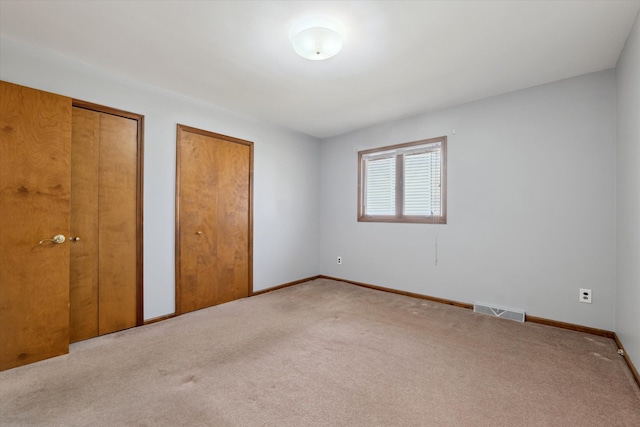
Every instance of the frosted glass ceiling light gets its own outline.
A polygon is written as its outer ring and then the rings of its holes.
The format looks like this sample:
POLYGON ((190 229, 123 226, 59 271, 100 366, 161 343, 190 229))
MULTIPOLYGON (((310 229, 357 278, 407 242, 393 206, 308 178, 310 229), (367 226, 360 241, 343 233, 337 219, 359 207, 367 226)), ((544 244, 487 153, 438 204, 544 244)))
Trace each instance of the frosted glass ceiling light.
POLYGON ((341 51, 343 44, 344 38, 342 34, 342 27, 334 21, 327 18, 310 18, 303 21, 299 21, 291 27, 290 34, 290 38, 294 51, 302 57, 311 60, 324 60, 332 57, 341 51))

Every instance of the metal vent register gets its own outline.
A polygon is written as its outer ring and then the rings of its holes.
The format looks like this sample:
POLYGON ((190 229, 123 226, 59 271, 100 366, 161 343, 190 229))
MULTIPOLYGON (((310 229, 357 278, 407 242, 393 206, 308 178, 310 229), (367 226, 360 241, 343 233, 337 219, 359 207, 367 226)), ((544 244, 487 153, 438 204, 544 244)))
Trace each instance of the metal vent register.
POLYGON ((474 312, 484 314, 490 315, 496 317, 504 318, 521 322, 525 322, 525 312, 523 311, 501 307, 491 306, 484 304, 474 303, 474 312))

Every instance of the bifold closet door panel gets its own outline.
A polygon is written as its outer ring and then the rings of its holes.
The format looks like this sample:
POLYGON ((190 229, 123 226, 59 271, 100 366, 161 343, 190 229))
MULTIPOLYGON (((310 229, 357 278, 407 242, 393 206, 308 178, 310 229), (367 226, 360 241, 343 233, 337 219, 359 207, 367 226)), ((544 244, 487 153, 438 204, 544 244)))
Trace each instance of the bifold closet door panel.
POLYGON ((218 154, 218 146, 210 141, 207 136, 188 132, 181 132, 180 149, 180 234, 179 238, 180 252, 180 303, 179 312, 184 313, 215 305, 218 282, 217 272, 218 266, 218 251, 216 233, 216 226, 218 219, 218 154))
POLYGON ((99 193, 99 297, 99 335, 136 326, 137 292, 137 249, 136 245, 137 203, 137 121, 113 115, 101 113, 99 135, 100 142, 99 193))
POLYGON ((0 371, 67 353, 69 341, 69 223, 72 100, 69 98, 0 81, 0 371))
POLYGON ((98 336, 98 262, 99 258, 98 245, 98 227, 99 207, 98 203, 100 151, 100 113, 82 108, 73 107, 73 125, 71 175, 72 190, 71 203, 71 237, 70 246, 71 256, 70 279, 70 343, 98 336))
POLYGON ((216 227, 217 231, 218 265, 217 280, 219 284, 216 290, 216 303, 220 304, 248 296, 249 270, 249 206, 250 146, 224 141, 219 141, 218 153, 220 161, 218 163, 218 182, 219 204, 216 227))

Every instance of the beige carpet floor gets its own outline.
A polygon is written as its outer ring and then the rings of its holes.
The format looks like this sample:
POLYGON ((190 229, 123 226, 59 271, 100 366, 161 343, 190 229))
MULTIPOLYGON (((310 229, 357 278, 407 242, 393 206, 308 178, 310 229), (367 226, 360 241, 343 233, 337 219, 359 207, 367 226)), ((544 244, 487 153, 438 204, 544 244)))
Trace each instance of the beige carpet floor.
POLYGON ((480 426, 640 426, 640 391, 611 339, 530 323, 519 323, 478 314, 468 310, 328 280, 318 280, 188 314, 176 318, 74 344, 71 354, 0 373, 0 424, 4 426, 480 426))

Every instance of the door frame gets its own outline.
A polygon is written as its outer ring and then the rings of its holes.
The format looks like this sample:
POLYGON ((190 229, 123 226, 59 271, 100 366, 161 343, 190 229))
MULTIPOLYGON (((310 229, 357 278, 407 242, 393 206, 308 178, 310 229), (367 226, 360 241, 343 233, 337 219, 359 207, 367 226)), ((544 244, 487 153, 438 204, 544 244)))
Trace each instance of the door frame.
POLYGON ((253 215, 254 203, 253 199, 254 187, 254 143, 250 141, 208 131, 180 124, 177 124, 176 131, 176 179, 175 202, 175 315, 182 314, 180 310, 180 263, 181 259, 180 248, 180 182, 181 173, 180 160, 181 136, 181 132, 188 132, 243 145, 248 146, 250 150, 249 166, 248 227, 248 296, 253 295, 253 215))
POLYGON ((93 111, 117 116, 137 121, 137 153, 136 188, 136 326, 144 325, 143 273, 143 175, 144 155, 144 115, 138 114, 76 99, 72 99, 72 106, 93 111))

